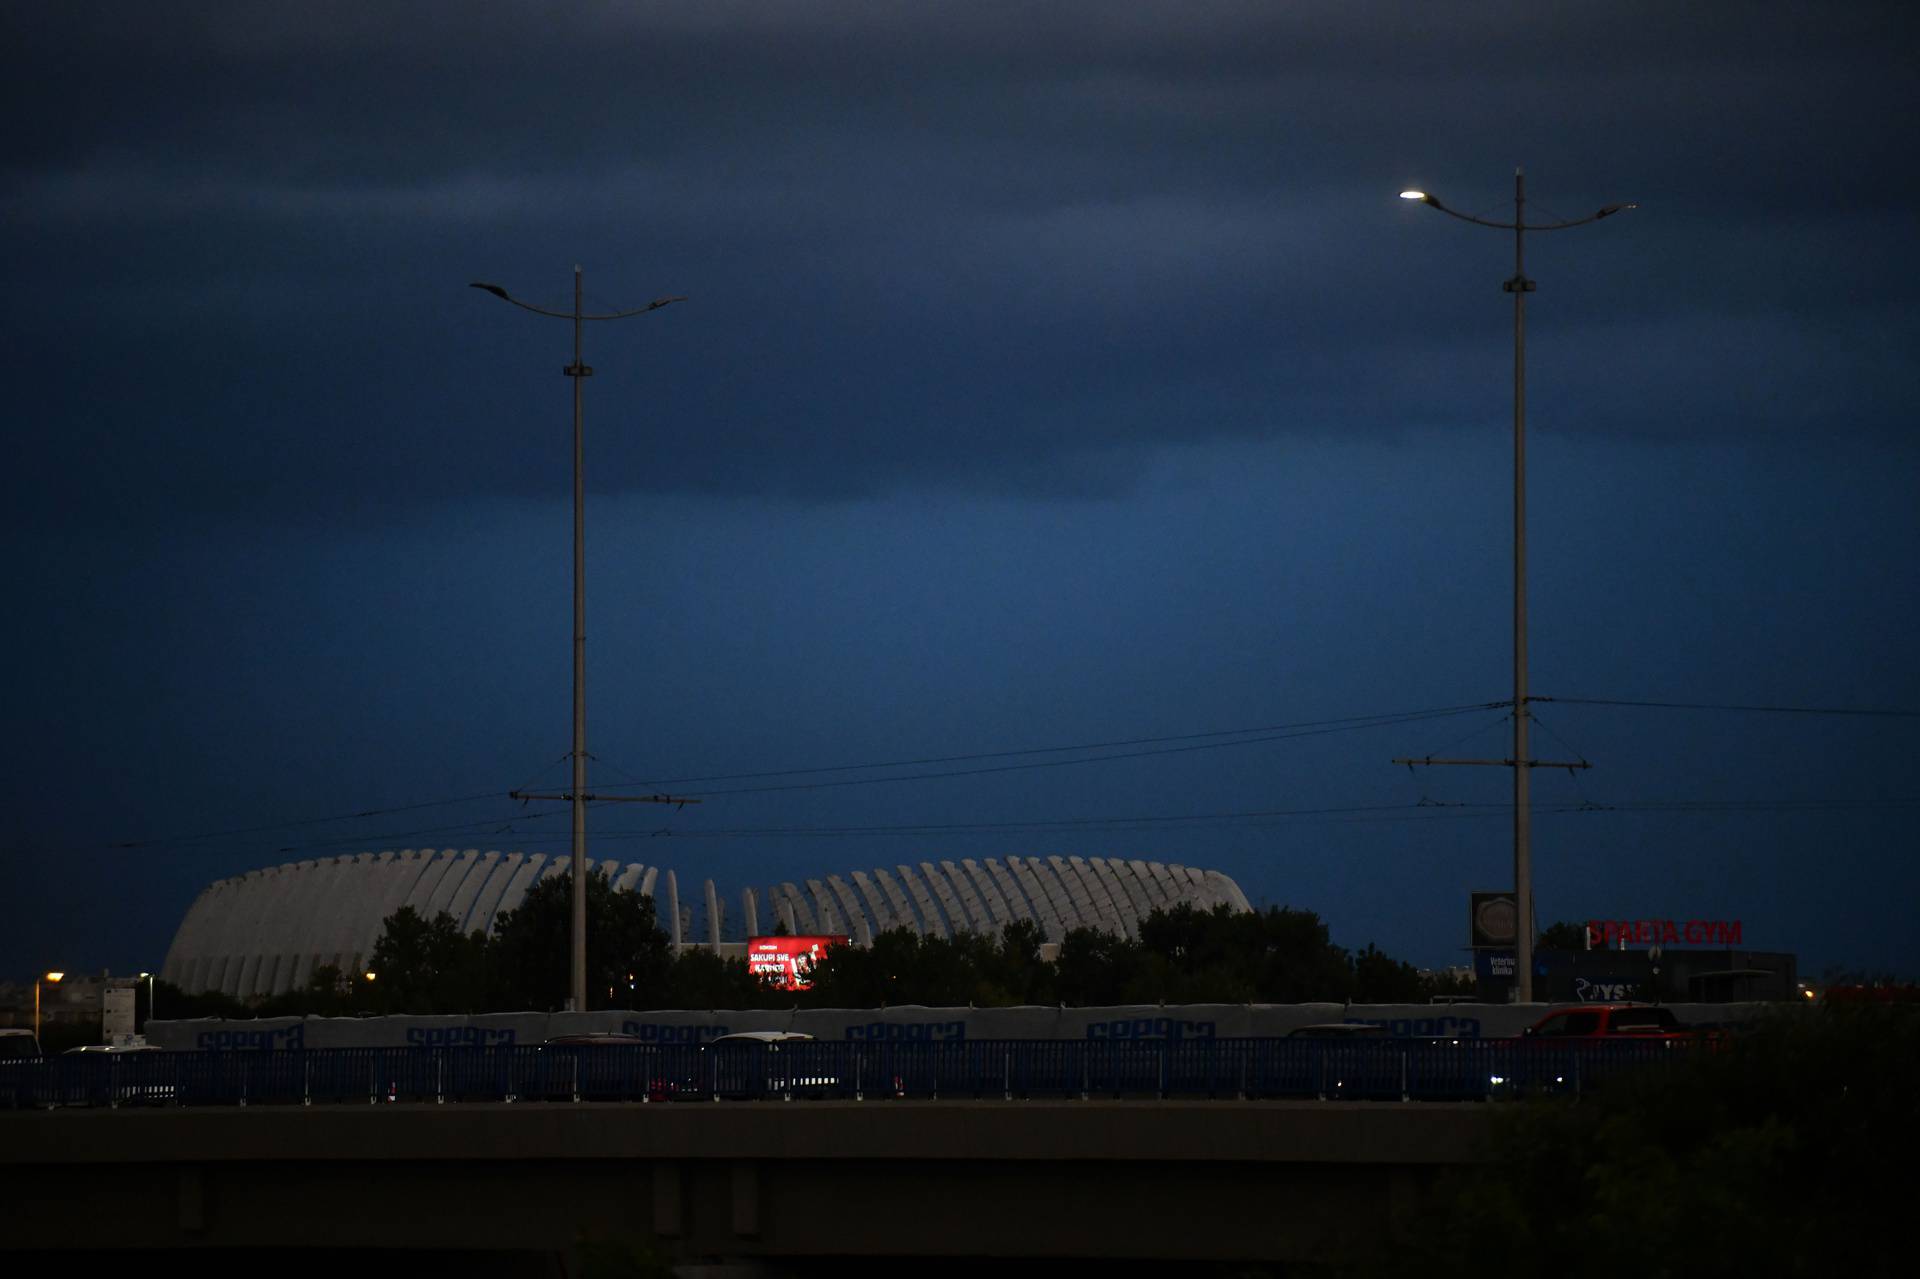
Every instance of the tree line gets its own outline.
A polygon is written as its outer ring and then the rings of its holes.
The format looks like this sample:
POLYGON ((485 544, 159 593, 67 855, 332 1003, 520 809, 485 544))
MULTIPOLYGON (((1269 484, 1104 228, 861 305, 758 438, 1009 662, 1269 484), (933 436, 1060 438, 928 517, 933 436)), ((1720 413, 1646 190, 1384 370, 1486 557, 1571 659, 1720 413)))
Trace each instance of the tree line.
MULTIPOLYGON (((1570 1104, 1556 1098, 1496 1109, 1485 1159, 1446 1178, 1406 1222, 1405 1237, 1447 1240, 1421 1257, 1421 1272, 1436 1279, 1551 1269, 1566 1279, 1620 1276, 1893 1275, 1913 1272, 1911 1184, 1896 1169, 1920 1137, 1920 1109, 1913 1086, 1913 1063, 1920 1054, 1920 1009, 1896 1003, 1791 1008, 1734 1037, 1724 1051, 1684 1055, 1656 1069, 1625 1074, 1570 1104)), ((1358 1274, 1404 1274, 1405 1254, 1388 1254, 1358 1274)))
MULTIPOLYGON (((1370 944, 1355 953, 1333 943, 1323 920, 1312 910, 1279 907, 1248 913, 1180 906, 1154 912, 1141 922, 1137 940, 1086 927, 1067 932, 1052 963, 1042 959, 1043 932, 1030 921, 1015 922, 997 934, 923 936, 904 928, 876 934, 870 947, 834 947, 814 966, 807 991, 784 991, 755 978, 744 960, 690 947, 676 956, 647 896, 614 890, 606 876, 595 872, 588 878, 588 986, 594 1006, 645 1009, 1059 1005, 1348 1001, 1371 1003, 1424 1002, 1432 995, 1469 993, 1462 985, 1424 975, 1370 944)), ((559 1009, 569 987, 571 877, 565 874, 539 881, 515 910, 501 912, 492 931, 462 932, 449 913, 426 917, 407 906, 387 918, 363 973, 319 966, 298 990, 247 1003, 219 994, 187 995, 162 983, 160 1004, 168 1017, 471 1013, 559 1009)))

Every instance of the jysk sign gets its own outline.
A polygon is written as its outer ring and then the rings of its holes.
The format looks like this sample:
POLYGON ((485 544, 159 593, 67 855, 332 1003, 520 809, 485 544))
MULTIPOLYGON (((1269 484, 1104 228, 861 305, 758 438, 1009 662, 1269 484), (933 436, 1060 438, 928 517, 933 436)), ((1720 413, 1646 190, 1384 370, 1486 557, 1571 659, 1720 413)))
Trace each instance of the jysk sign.
POLYGON ((1743 925, 1741 920, 1704 920, 1643 919, 1639 920, 1589 920, 1587 926, 1590 947, 1600 948, 1618 945, 1657 945, 1677 944, 1733 946, 1742 944, 1743 925))
POLYGON ((850 938, 844 935, 776 936, 751 937, 748 942, 747 959, 750 972, 757 980, 768 981, 778 989, 795 991, 809 988, 808 973, 830 947, 849 944, 850 938))

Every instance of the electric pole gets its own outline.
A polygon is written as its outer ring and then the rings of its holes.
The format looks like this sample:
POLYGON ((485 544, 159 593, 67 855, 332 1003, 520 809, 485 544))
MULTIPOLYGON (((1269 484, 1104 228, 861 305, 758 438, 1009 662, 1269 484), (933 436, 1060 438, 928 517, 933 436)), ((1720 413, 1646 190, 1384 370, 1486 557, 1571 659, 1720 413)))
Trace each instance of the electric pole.
MULTIPOLYGON (((583 441, 583 381, 594 371, 582 361, 583 323, 616 320, 646 313, 685 299, 679 296, 663 297, 631 310, 594 314, 584 312, 581 267, 574 266, 574 295, 572 312, 556 311, 520 301, 497 284, 477 282, 471 285, 523 309, 543 316, 572 320, 574 361, 562 371, 572 382, 573 462, 573 583, 572 786, 565 795, 551 796, 514 793, 514 798, 566 799, 572 806, 571 846, 572 900, 570 1005, 574 1011, 586 1011, 586 804, 595 797, 587 795, 585 708, 585 579, 583 441)), ((634 797, 627 802, 685 802, 662 796, 634 797)))
POLYGON ((1633 203, 1611 204, 1582 219, 1539 223, 1526 222, 1524 174, 1515 168, 1514 220, 1507 224, 1464 214, 1445 206, 1437 197, 1420 190, 1403 191, 1400 198, 1416 201, 1461 220, 1514 233, 1515 273, 1501 286, 1514 300, 1513 436, 1514 440, 1513 518, 1514 522, 1513 583, 1513 757, 1503 760, 1404 758, 1393 761, 1404 765, 1504 765, 1513 769, 1514 875, 1518 921, 1516 929, 1516 981, 1518 1002, 1532 1002, 1533 920, 1529 774, 1534 767, 1585 769, 1588 762, 1538 761, 1530 757, 1526 577, 1525 402, 1525 299, 1537 287, 1524 270, 1524 234, 1529 231, 1559 230, 1592 223, 1637 206, 1633 203))

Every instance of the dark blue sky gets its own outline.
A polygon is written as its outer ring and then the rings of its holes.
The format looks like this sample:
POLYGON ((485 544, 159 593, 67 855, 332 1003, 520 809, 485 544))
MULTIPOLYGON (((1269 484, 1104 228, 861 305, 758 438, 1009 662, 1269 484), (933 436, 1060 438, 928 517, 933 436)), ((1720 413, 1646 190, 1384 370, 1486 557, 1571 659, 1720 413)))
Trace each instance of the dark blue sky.
MULTIPOLYGON (((289 859, 391 847, 564 848, 564 817, 516 811, 505 790, 564 776, 569 698, 568 331, 467 289, 476 278, 564 307, 578 261, 592 301, 612 307, 685 292, 685 305, 589 332, 590 743, 600 777, 706 792, 888 775, 871 771, 710 783, 683 779, 1195 734, 1494 702, 1509 696, 1511 241, 1393 198, 1411 184, 1497 217, 1519 163, 1542 217, 1637 199, 1634 214, 1529 242, 1533 690, 1557 698, 1920 709, 1915 324, 1915 22, 1901 5, 1239 5, 61 5, 7 6, 3 163, 8 695, 0 970, 157 967, 181 913, 209 879, 289 859), (499 792, 502 797, 322 825, 275 824, 499 792)), ((1394 755, 1505 753, 1500 710, 1388 726, 1022 771, 710 796, 698 809, 596 811, 594 851, 739 885, 927 858, 1062 853, 1141 856, 1225 869, 1258 901, 1316 908, 1341 940, 1432 964, 1459 960, 1467 891, 1511 881, 1505 771, 1394 769, 1394 755)), ((1545 704, 1538 754, 1591 759, 1590 773, 1536 776, 1539 917, 1738 917, 1751 944, 1827 964, 1919 972, 1911 719, 1545 704)), ((895 770, 926 773, 1085 757, 1084 752, 895 770)))

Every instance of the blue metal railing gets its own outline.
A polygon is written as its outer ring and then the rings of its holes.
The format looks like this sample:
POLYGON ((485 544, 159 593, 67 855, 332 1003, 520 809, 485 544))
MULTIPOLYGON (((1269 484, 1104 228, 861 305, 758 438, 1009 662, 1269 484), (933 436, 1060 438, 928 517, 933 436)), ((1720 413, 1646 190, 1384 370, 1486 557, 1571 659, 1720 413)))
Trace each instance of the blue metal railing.
POLYGON ((960 1098, 1309 1098, 1350 1100, 1467 1101, 1557 1093, 1577 1094, 1623 1074, 1678 1060, 1697 1048, 1653 1039, 1549 1044, 1534 1040, 1349 1041, 1304 1039, 1219 1039, 1211 1040, 1108 1040, 802 1041, 713 1045, 582 1045, 100 1053, 8 1062, 0 1067, 0 1108, 152 1104, 229 1106, 412 1103, 960 1098))

